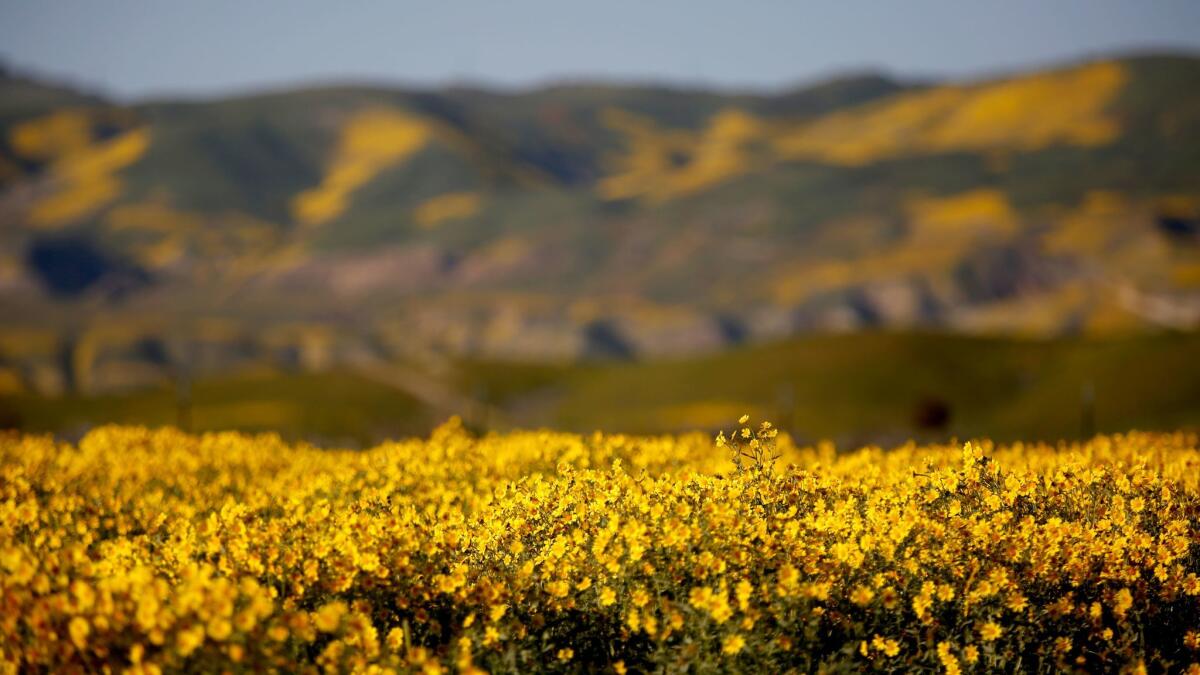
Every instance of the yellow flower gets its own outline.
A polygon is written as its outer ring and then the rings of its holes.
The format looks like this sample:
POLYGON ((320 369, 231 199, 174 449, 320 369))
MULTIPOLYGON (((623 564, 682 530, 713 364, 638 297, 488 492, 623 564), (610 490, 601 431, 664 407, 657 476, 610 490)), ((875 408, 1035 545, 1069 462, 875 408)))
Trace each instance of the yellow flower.
POLYGON ((86 619, 77 616, 70 621, 68 627, 68 631, 72 642, 78 649, 82 649, 86 646, 88 637, 91 631, 91 627, 86 619))
POLYGON ((891 586, 885 586, 880 592, 881 602, 885 609, 891 610, 896 608, 899 603, 899 595, 891 586))
POLYGON ((753 590, 753 586, 747 579, 743 579, 738 582, 735 590, 735 594, 738 604, 739 609, 744 612, 748 609, 753 590))
POLYGON ((1012 593, 1007 597, 1006 605, 1011 611, 1020 612, 1026 608, 1028 604, 1026 597, 1020 593, 1012 593))
POLYGON ((734 655, 741 652, 745 645, 745 640, 741 635, 736 633, 726 637, 723 642, 722 647, 722 653, 729 655, 734 655))
POLYGON ((189 655, 199 647, 204 642, 205 632, 202 627, 196 626, 179 631, 176 640, 176 648, 179 654, 185 657, 189 655))
POLYGON ((547 584, 547 590, 552 597, 560 598, 564 598, 569 595, 571 587, 568 581, 558 580, 547 584))
POLYGON ((874 592, 868 587, 864 585, 860 585, 855 587, 850 596, 850 600, 855 604, 861 606, 869 605, 874 596, 874 592))
POLYGON ((626 615, 626 624, 632 632, 637 632, 641 626, 641 620, 640 615, 637 609, 631 608, 626 615))
POLYGON ((715 603, 709 609, 711 617, 719 624, 721 624, 728 620, 732 615, 732 610, 729 606, 727 600, 722 600, 721 602, 715 603))
POLYGON ((243 611, 238 613, 235 619, 234 624, 237 630, 244 633, 252 631, 257 621, 253 612, 247 611, 243 611))
POLYGON ((1113 597, 1113 613, 1119 618, 1124 618, 1128 610, 1132 607, 1133 601, 1132 594, 1128 588, 1121 588, 1113 597))
POLYGON ((326 604, 319 608, 315 614, 314 619, 314 625, 319 631, 329 633, 338 630, 341 620, 347 609, 347 605, 341 601, 335 601, 326 604))
POLYGON ((748 414, 743 414, 738 420, 738 424, 745 424, 749 421, 750 417, 748 414))
POLYGON ((232 633, 232 626, 230 621, 222 617, 215 617, 207 623, 207 633, 214 641, 225 641, 232 633))
POLYGON ((900 649, 899 644, 896 640, 883 637, 879 635, 875 635, 872 641, 872 647, 882 652, 888 657, 894 657, 899 654, 900 649))
POLYGON ((636 588, 631 595, 631 601, 634 606, 639 608, 643 607, 648 603, 650 596, 643 588, 636 588))
MULTIPOLYGON (((1188 602, 1200 595, 1189 506, 1200 497, 1200 449, 1194 433, 1122 434, 1062 448, 1041 444, 917 445, 839 453, 831 443, 801 449, 765 424, 734 430, 737 448, 773 448, 788 469, 771 477, 727 473, 728 459, 704 435, 647 437, 546 431, 472 434, 452 423, 423 438, 354 451, 324 451, 272 437, 101 427, 73 446, 43 437, 0 433, 0 596, 22 638, 6 657, 52 673, 119 665, 135 675, 192 666, 214 670, 480 672, 475 661, 522 672, 536 670, 547 638, 561 641, 548 652, 559 668, 656 669, 687 662, 693 670, 728 670, 735 657, 768 645, 755 669, 798 670, 818 645, 806 624, 832 622, 849 648, 828 656, 827 669, 932 667, 950 673, 1005 664, 1007 643, 1045 644, 1047 663, 1084 670, 1140 656, 1134 637, 1148 629, 1142 609, 1155 603, 1188 602), (615 621, 610 652, 581 655, 563 645, 615 621), (946 632, 941 619, 967 621, 967 632, 946 632), (910 603, 918 621, 895 623, 910 603)), ((1200 651, 1200 629, 1183 620, 1160 628, 1178 670, 1200 651)))
POLYGON ((76 605, 80 611, 87 611, 91 609, 95 601, 95 594, 91 587, 86 583, 80 580, 77 580, 71 583, 71 592, 76 601, 76 605))
POLYGON ((573 649, 569 648, 563 648, 559 649, 556 655, 559 661, 566 662, 570 661, 574 656, 573 649))
POLYGON ((928 610, 932 605, 932 599, 927 595, 920 594, 914 596, 911 604, 915 614, 919 617, 923 617, 927 614, 928 610))
POLYGON ((799 570, 789 563, 782 566, 778 572, 778 579, 779 595, 784 596, 793 594, 798 590, 800 577, 799 570))
POLYGON ((979 653, 978 648, 974 645, 967 645, 963 650, 963 660, 970 665, 976 663, 979 657, 979 653))
POLYGON ((390 629, 387 635, 385 641, 388 648, 393 651, 397 651, 405 645, 404 632, 400 627, 390 629))
POLYGON ((608 587, 604 587, 599 590, 598 597, 598 604, 603 607, 610 606, 615 603, 617 596, 614 590, 608 587))
POLYGON ((943 664, 944 672, 950 675, 959 675, 961 672, 961 667, 957 659, 952 652, 952 647, 950 643, 943 641, 938 643, 936 651, 939 661, 943 664))

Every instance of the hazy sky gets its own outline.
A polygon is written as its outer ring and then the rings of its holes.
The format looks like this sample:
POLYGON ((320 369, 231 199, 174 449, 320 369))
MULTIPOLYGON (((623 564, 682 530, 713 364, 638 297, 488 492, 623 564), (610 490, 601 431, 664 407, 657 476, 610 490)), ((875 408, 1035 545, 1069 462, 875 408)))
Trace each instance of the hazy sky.
POLYGON ((658 80, 757 88, 786 86, 850 69, 879 68, 902 75, 963 76, 1002 71, 1109 52, 1151 48, 1200 50, 1200 0, 844 0, 839 2, 660 0, 427 0, 423 2, 374 2, 351 0, 0 0, 0 58, 14 67, 92 86, 124 98, 174 94, 210 95, 265 86, 344 79, 423 84, 470 81, 517 87, 579 77, 630 80, 658 80))

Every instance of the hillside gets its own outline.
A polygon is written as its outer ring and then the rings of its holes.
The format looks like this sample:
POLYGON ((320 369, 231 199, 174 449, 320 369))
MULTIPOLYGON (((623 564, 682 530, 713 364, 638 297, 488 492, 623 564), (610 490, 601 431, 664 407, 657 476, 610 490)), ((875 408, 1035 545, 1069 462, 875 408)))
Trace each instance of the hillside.
MULTIPOLYGON (((552 428, 587 433, 595 430, 658 433, 717 428, 744 412, 770 418, 800 441, 834 440, 839 446, 898 443, 911 438, 933 441, 982 437, 1054 441, 1129 430, 1200 429, 1199 334, 1175 334, 1130 337, 1021 340, 916 333, 896 334, 866 332, 852 335, 810 336, 730 349, 716 354, 660 361, 573 364, 455 361, 436 374, 454 394, 443 401, 412 397, 380 377, 380 367, 317 373, 295 373, 257 369, 196 379, 184 393, 169 385, 135 391, 54 398, 29 393, 0 395, 0 426, 72 436, 101 424, 177 425, 199 431, 271 431, 292 439, 360 445, 399 435, 424 434, 451 415, 460 415, 475 429, 552 428)), ((404 363, 407 373, 427 370, 427 363, 404 363)))
POLYGON ((803 333, 885 328, 1031 336, 1112 335, 1200 326, 1200 59, 1188 56, 1140 56, 1083 63, 978 82, 910 84, 867 73, 776 94, 737 94, 664 87, 581 84, 518 92, 458 88, 422 91, 349 86, 287 91, 212 101, 158 101, 121 105, 7 73, 0 81, 0 391, 109 391, 262 363, 309 369, 443 355, 549 361, 696 354, 803 333))

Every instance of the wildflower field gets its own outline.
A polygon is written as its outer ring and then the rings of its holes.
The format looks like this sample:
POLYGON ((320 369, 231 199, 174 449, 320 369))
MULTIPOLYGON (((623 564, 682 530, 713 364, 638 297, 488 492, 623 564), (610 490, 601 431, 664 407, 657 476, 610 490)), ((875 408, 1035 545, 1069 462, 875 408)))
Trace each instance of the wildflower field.
POLYGON ((7 671, 107 672, 408 671, 446 672, 985 671, 1200 671, 1199 451, 1196 435, 1133 433, 1064 446, 963 444, 837 452, 833 447, 799 448, 766 424, 740 424, 728 434, 645 437, 523 432, 475 436, 452 420, 424 439, 388 443, 365 451, 335 451, 288 444, 275 437, 105 427, 70 445, 40 436, 0 436, 0 652, 7 671))

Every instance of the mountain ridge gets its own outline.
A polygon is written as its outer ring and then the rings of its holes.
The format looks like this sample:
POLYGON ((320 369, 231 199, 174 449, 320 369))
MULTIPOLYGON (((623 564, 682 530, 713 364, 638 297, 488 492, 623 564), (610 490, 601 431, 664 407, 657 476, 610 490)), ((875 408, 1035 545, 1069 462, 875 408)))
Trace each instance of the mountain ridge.
MULTIPOLYGON (((161 320, 137 337, 172 344, 211 320, 233 324, 242 341, 280 324, 321 355, 295 359, 338 362, 357 349, 388 357, 406 353, 561 359, 689 353, 801 333, 881 328, 1042 335, 1188 329, 1200 324, 1200 93, 1200 60, 1190 54, 1095 60, 976 82, 907 82, 865 73, 768 95, 643 86, 578 84, 502 93, 476 89, 308 88, 221 99, 112 105, 49 87, 38 110, 0 106, 0 305, 13 330, 50 333, 67 350, 89 332, 149 314, 161 320), (73 255, 87 275, 44 262, 73 255)), ((0 361, 29 383, 36 359, 9 347, 0 361)), ((127 361, 131 336, 95 350, 127 361)))

